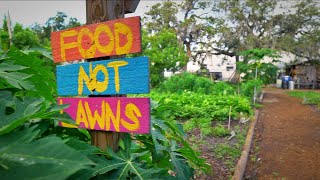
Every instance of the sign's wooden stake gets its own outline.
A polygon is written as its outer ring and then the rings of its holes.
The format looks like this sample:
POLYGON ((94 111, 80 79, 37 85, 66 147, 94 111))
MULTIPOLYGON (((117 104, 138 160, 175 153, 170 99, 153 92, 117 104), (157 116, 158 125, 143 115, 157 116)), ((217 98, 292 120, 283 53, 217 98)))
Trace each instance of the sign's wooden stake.
POLYGON ((228 129, 230 129, 231 119, 231 114, 232 106, 230 106, 229 113, 228 125, 228 129))
MULTIPOLYGON (((124 18, 125 10, 124 8, 125 4, 125 0, 86 0, 86 18, 87 24, 91 24, 105 21, 112 20, 120 18, 124 18)), ((91 139, 92 144, 102 149, 106 149, 106 147, 110 147, 115 151, 117 151, 119 146, 118 144, 120 139, 123 137, 123 133, 104 131, 90 130, 90 132, 92 140, 91 139)))

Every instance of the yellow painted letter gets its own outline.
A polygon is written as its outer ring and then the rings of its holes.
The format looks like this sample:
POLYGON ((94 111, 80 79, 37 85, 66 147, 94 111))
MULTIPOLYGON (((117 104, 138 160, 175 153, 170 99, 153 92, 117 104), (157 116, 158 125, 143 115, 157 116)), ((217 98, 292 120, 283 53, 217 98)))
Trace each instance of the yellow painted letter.
POLYGON ((110 129, 111 120, 112 122, 116 131, 119 132, 120 130, 120 117, 121 119, 120 114, 120 100, 118 100, 117 103, 116 118, 114 115, 111 109, 109 104, 107 102, 106 105, 106 130, 109 131, 110 129))
MULTIPOLYGON (((75 125, 63 122, 61 122, 61 126, 64 127, 73 128, 77 128, 77 126, 75 125)), ((59 101, 60 106, 61 105, 63 104, 63 100, 61 98, 59 101)), ((61 109, 60 112, 60 114, 63 114, 63 109, 61 109)))
POLYGON ((64 62, 66 59, 66 49, 69 49, 78 47, 78 46, 77 42, 73 42, 65 44, 64 42, 64 38, 69 37, 76 36, 78 34, 77 31, 73 30, 68 30, 70 31, 65 31, 60 33, 60 41, 61 53, 61 57, 64 62))
POLYGON ((128 54, 130 50, 132 47, 133 41, 133 37, 132 30, 126 25, 122 23, 116 23, 114 24, 115 32, 116 53, 117 55, 122 54, 128 54), (123 46, 121 48, 120 43, 120 34, 122 34, 126 36, 127 38, 127 43, 123 46))
POLYGON ((92 72, 92 65, 90 62, 89 67, 89 78, 85 71, 83 67, 80 65, 78 76, 78 94, 81 95, 82 95, 84 83, 85 81, 85 83, 91 93, 94 88, 91 79, 93 73, 92 72))
POLYGON ((134 131, 138 130, 140 127, 140 123, 138 117, 141 117, 141 113, 137 106, 135 104, 131 103, 130 103, 126 105, 126 110, 125 112, 126 116, 134 123, 131 123, 127 122, 122 119, 121 118, 121 123, 127 130, 134 131))
POLYGON ((120 90, 119 69, 120 66, 125 66, 129 63, 125 61, 115 61, 113 62, 108 63, 107 67, 108 65, 108 67, 112 67, 114 68, 115 76, 114 78, 115 82, 115 88, 117 93, 119 93, 120 90))
POLYGON ((100 25, 99 24, 95 31, 94 38, 94 40, 99 51, 108 55, 113 51, 114 47, 114 37, 112 32, 108 26, 103 24, 100 25), (109 41, 108 45, 102 46, 99 40, 100 35, 103 31, 104 32, 108 35, 109 39, 109 41))
POLYGON ((81 121, 85 126, 87 129, 88 127, 88 123, 87 116, 84 109, 82 102, 82 101, 81 99, 78 103, 77 114, 76 120, 76 124, 79 124, 80 125, 81 121))
POLYGON ((83 58, 93 58, 95 54, 96 50, 96 46, 95 44, 93 35, 91 31, 87 28, 81 28, 80 33, 79 31, 78 39, 77 39, 79 47, 79 51, 83 58), (86 43, 90 43, 89 47, 88 49, 84 49, 82 46, 82 39, 84 35, 87 35, 91 40, 92 41, 86 43))
POLYGON ((90 108, 88 102, 85 102, 85 108, 89 121, 90 129, 95 129, 95 125, 97 121, 98 123, 99 128, 103 130, 105 127, 105 103, 106 102, 102 101, 101 106, 101 117, 99 114, 98 110, 95 110, 94 112, 94 116, 92 116, 92 113, 90 108))
POLYGON ((106 67, 100 64, 96 66, 93 71, 93 76, 91 76, 92 85, 92 89, 93 88, 98 92, 103 92, 107 89, 108 85, 109 78, 108 77, 108 73, 106 67), (104 75, 104 80, 101 82, 97 81, 97 75, 100 70, 104 75))

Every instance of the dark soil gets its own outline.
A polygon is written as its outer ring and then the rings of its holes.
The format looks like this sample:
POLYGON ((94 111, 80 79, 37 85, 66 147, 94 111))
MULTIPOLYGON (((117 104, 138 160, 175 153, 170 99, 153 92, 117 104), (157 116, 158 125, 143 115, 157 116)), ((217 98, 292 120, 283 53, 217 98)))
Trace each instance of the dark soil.
POLYGON ((255 130, 254 138, 244 178, 247 179, 307 179, 313 180, 320 179, 320 111, 311 106, 302 104, 302 99, 290 97, 283 90, 271 89, 266 89, 263 103, 255 130))
MULTIPOLYGON (((223 180, 228 179, 232 177, 233 171, 232 167, 231 170, 226 163, 224 159, 220 159, 216 157, 214 151, 215 147, 219 144, 226 144, 232 146, 236 143, 239 143, 239 140, 236 136, 229 140, 230 136, 226 137, 215 137, 211 136, 201 137, 200 129, 196 128, 191 132, 188 133, 189 141, 193 148, 197 150, 201 153, 201 158, 205 159, 207 163, 211 166, 211 173, 207 174, 204 174, 200 172, 195 172, 195 179, 214 180, 223 180)), ((251 122, 247 122, 247 124, 239 124, 239 120, 231 120, 230 130, 235 130, 235 126, 240 127, 236 133, 240 131, 246 131, 250 123, 251 122)), ((236 158, 233 162, 233 167, 235 167, 239 158, 236 158)), ((227 128, 227 121, 224 123, 227 128)), ((216 126, 213 122, 212 127, 216 126)), ((218 122, 221 123, 223 122, 218 122)))

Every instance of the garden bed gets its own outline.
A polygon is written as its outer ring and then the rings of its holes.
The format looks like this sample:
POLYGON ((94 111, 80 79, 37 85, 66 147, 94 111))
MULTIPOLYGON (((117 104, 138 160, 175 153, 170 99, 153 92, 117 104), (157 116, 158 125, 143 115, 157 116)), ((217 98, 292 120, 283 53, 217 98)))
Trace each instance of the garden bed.
MULTIPOLYGON (((192 147, 201 152, 201 157, 207 160, 207 164, 208 162, 212 168, 212 172, 208 174, 196 173, 196 179, 228 179, 232 177, 236 165, 241 154, 242 149, 250 122, 245 123, 247 124, 240 123, 236 120, 232 120, 230 126, 230 130, 235 132, 236 135, 230 139, 231 135, 224 137, 219 137, 211 136, 201 137, 201 134, 199 128, 195 129, 188 133, 188 140, 192 146, 192 147)), ((223 125, 227 126, 227 122, 223 125)))

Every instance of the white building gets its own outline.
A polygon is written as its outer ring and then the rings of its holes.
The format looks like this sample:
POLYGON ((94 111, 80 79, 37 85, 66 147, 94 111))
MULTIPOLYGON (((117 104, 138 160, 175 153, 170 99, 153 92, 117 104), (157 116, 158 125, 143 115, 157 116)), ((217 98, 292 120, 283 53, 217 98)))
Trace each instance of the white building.
MULTIPOLYGON (((217 79, 226 81, 229 80, 229 79, 235 71, 236 69, 236 61, 235 57, 231 57, 222 55, 212 55, 208 54, 206 57, 206 59, 204 61, 204 65, 206 65, 206 67, 211 74, 214 74, 217 79)), ((200 69, 200 65, 196 62, 190 61, 187 64, 187 71, 190 72, 194 73, 198 71, 200 69)))
MULTIPOLYGON (((227 81, 232 77, 236 69, 236 58, 223 55, 211 55, 209 54, 204 61, 204 64, 210 73, 214 74, 216 78, 220 80, 227 81)), ((286 64, 293 63, 291 62, 297 61, 297 57, 290 53, 284 52, 282 52, 281 55, 283 57, 276 59, 280 61, 275 63, 278 67, 281 72, 284 72, 286 64)), ((196 73, 200 68, 200 66, 197 62, 189 61, 187 64, 187 71, 192 73, 196 73)), ((266 57, 263 62, 272 62, 272 58, 266 57)), ((305 59, 299 59, 300 63, 301 62, 305 61, 305 59)), ((240 62, 242 60, 241 56, 240 58, 240 62)))

